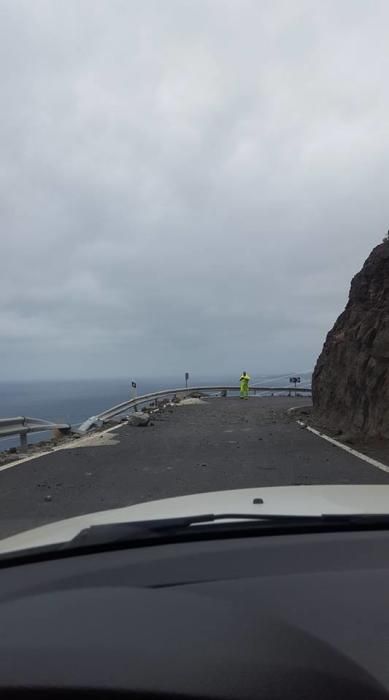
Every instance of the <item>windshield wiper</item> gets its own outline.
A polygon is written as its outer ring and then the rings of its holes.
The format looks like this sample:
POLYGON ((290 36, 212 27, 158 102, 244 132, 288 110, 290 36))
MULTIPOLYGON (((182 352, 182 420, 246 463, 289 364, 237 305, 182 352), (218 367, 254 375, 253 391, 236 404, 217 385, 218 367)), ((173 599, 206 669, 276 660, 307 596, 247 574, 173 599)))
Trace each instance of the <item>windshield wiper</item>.
MULTIPOLYGON (((312 525, 317 526, 389 526, 389 514, 371 514, 367 513, 345 514, 295 515, 282 514, 211 513, 210 514, 108 524, 96 525, 83 529, 70 541, 64 544, 65 548, 70 548, 117 543, 128 543, 169 537, 169 535, 177 535, 187 533, 192 527, 217 523, 236 527, 238 523, 246 529, 249 524, 267 531, 275 528, 312 525)), ((207 528, 208 533, 214 528, 207 528)), ((198 527, 193 530, 199 532, 198 527)))
POLYGON ((112 523, 90 526, 80 531, 72 540, 61 543, 49 544, 22 550, 11 551, 0 555, 0 567, 7 566, 11 563, 23 563, 27 560, 33 561, 61 556, 69 556, 90 552, 139 546, 218 537, 243 537, 251 535, 270 535, 365 530, 389 529, 389 513, 323 514, 311 515, 216 513, 200 515, 139 521, 112 523))

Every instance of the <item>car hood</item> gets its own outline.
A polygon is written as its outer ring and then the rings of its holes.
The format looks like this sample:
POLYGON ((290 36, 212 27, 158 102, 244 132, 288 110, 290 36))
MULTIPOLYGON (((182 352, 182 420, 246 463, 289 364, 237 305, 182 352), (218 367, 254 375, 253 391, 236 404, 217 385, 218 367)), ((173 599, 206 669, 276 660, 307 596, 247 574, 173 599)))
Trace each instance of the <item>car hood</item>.
POLYGON ((217 513, 306 515, 365 513, 389 513, 389 485, 328 485, 316 486, 302 485, 244 489, 210 492, 153 501, 110 510, 95 512, 59 521, 17 534, 0 541, 0 554, 13 551, 69 541, 82 530, 93 525, 206 514, 217 513), (254 504, 253 500, 258 498, 263 500, 263 504, 254 504))

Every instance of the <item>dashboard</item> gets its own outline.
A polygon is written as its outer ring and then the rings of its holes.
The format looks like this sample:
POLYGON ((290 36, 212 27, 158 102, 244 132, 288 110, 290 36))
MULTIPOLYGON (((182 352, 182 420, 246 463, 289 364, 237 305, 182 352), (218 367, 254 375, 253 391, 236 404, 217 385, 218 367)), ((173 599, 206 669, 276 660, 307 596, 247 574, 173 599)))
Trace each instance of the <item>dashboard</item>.
POLYGON ((0 691, 3 697, 112 697, 263 698, 267 700, 286 698, 376 699, 389 697, 389 532, 383 531, 248 537, 156 545, 24 563, 15 562, 0 569, 0 691))

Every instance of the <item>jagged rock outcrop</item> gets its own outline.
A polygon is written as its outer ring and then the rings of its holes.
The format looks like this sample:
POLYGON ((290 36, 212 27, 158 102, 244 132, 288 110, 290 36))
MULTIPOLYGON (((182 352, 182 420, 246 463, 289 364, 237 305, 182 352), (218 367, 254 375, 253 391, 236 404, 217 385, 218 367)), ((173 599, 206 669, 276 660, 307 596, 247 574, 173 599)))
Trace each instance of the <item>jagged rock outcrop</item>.
POLYGON ((327 336, 323 349, 316 363, 312 383, 314 410, 313 415, 316 420, 331 430, 366 437, 378 436, 389 437, 389 239, 373 249, 360 272, 352 280, 347 306, 327 336))

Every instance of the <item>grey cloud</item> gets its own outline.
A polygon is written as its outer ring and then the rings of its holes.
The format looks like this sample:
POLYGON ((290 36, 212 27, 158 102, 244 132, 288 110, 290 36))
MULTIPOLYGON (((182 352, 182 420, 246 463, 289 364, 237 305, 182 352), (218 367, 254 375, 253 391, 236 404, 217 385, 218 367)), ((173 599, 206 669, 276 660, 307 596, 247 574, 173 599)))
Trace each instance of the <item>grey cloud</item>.
POLYGON ((229 373, 243 365, 256 374, 312 367, 327 331, 345 304, 350 279, 387 229, 387 188, 389 164, 388 97, 384 82, 389 66, 386 32, 389 16, 387 3, 376 0, 373 14, 363 1, 326 2, 313 12, 311 3, 210 0, 166 0, 163 13, 158 1, 85 0, 78 2, 3 0, 0 9, 0 150, 0 238, 2 258, 0 321, 1 325, 0 361, 4 377, 117 375, 135 371, 161 376, 189 367, 200 373, 229 373))

